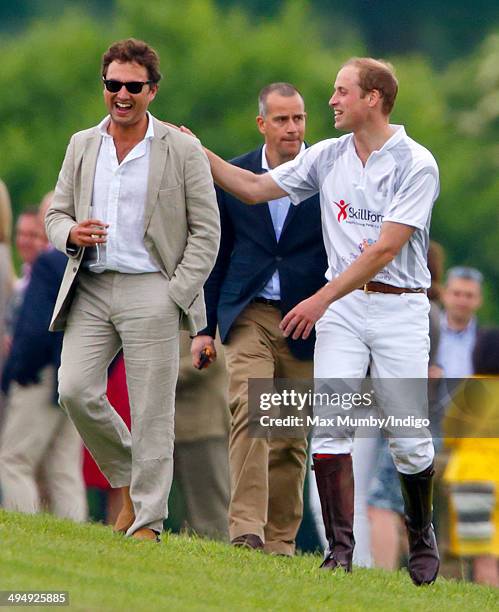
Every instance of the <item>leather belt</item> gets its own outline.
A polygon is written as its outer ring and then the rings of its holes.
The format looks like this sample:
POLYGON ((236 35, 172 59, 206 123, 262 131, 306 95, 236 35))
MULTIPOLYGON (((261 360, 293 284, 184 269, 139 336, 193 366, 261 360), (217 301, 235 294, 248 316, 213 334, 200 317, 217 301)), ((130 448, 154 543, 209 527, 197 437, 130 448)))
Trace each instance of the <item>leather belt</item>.
POLYGON ((405 293, 422 293, 426 294, 426 289, 422 288, 403 288, 394 286, 380 282, 375 281, 371 281, 361 287, 357 288, 367 293, 376 293, 395 294, 399 295, 405 293))
POLYGON ((251 300, 252 303, 259 303, 267 305, 272 306, 279 309, 281 308, 281 301, 279 300, 274 300, 262 297, 256 297, 251 300))

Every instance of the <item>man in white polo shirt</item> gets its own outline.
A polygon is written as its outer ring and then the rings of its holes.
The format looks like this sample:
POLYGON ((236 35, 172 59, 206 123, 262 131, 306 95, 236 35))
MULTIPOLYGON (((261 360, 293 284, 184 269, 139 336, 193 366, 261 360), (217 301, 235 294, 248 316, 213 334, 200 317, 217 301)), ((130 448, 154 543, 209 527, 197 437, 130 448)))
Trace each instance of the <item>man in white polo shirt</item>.
MULTIPOLYGON (((300 303, 283 318, 281 328, 286 336, 307 338, 316 322, 317 339, 314 358, 315 379, 363 379, 369 366, 372 376, 381 379, 426 378, 428 363, 428 320, 429 304, 425 293, 431 282, 426 263, 431 211, 439 190, 438 168, 432 154, 407 136, 403 127, 389 124, 389 118, 399 86, 389 64, 369 58, 353 58, 338 72, 330 105, 334 112, 336 129, 352 133, 316 144, 291 161, 259 176, 228 164, 208 151, 215 182, 249 204, 289 195, 294 205, 316 193, 320 193, 324 239, 329 261, 328 283, 314 295, 300 303)), ((429 584, 437 578, 439 559, 432 523, 433 444, 428 431, 418 437, 390 437, 390 448, 401 479, 410 545, 409 570, 415 584, 429 584)), ((352 434, 344 430, 334 437, 314 439, 312 446, 316 476, 329 548, 323 567, 333 569, 341 567, 350 572, 354 542, 352 526, 353 516, 352 434)), ((406 398, 400 394, 390 398, 390 413, 407 414, 406 398)))

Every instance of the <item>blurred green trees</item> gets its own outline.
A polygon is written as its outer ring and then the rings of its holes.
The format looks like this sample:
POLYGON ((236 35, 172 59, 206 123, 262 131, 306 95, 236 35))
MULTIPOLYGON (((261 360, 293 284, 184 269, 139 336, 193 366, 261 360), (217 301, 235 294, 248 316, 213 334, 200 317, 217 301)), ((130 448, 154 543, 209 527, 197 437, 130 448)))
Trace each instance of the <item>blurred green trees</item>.
MULTIPOLYGON (((23 32, 0 43, 4 87, 0 101, 0 174, 10 189, 16 210, 37 200, 54 185, 70 134, 99 122, 105 112, 101 96, 100 57, 109 44, 116 39, 133 36, 147 40, 159 51, 164 78, 151 111, 160 118, 190 126, 206 144, 227 158, 236 155, 261 142, 255 127, 258 90, 270 81, 285 80, 294 83, 304 94, 309 115, 307 134, 309 142, 338 135, 333 128, 328 103, 336 70, 347 57, 367 53, 362 41, 349 30, 332 28, 325 39, 323 28, 305 2, 283 3, 283 10, 274 17, 253 21, 241 7, 223 9, 213 0, 151 0, 143 7, 134 0, 117 0, 113 17, 102 20, 69 10, 50 22, 40 21, 23 32)), ((449 264, 466 263, 482 269, 488 279, 488 298, 483 318, 499 321, 499 268, 497 256, 499 209, 499 33, 490 35, 474 55, 456 62, 438 72, 425 56, 390 57, 396 67, 401 89, 392 121, 405 124, 408 134, 428 147, 437 158, 441 173, 441 194, 433 214, 433 237, 445 246, 449 264)))

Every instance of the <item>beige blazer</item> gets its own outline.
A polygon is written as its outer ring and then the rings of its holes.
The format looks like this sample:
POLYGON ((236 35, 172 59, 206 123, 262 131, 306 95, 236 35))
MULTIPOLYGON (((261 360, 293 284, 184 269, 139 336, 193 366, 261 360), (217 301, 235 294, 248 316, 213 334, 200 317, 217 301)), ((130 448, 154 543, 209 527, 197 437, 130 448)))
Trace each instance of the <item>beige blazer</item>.
MULTIPOLYGON (((169 127, 153 118, 154 136, 151 143, 149 176, 144 221, 144 242, 148 251, 170 281, 170 295, 180 308, 181 314, 180 328, 194 334, 206 325, 206 315, 202 288, 214 264, 218 250, 220 234, 219 212, 208 160, 198 140, 169 127)), ((57 183, 52 203, 46 216, 46 226, 48 237, 55 247, 70 257, 68 262, 58 295, 50 327, 51 332, 64 329, 76 285, 77 277, 85 249, 81 248, 75 253, 67 252, 67 243, 70 231, 75 224, 88 218, 92 198, 95 169, 102 137, 97 126, 72 135, 57 183)))

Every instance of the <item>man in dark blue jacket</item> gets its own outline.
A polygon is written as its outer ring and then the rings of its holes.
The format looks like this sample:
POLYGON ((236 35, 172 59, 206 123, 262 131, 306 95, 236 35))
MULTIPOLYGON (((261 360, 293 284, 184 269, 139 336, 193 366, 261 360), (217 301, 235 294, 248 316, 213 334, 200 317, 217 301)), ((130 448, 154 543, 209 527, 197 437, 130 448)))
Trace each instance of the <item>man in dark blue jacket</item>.
POLYGON ((33 264, 32 277, 25 293, 17 321, 11 350, 3 372, 2 381, 2 390, 7 394, 13 380, 23 386, 40 383, 40 373, 48 364, 57 368, 60 364, 60 355, 62 344, 62 332, 50 333, 48 329, 54 305, 67 261, 67 257, 52 249, 41 254, 33 264))
MULTIPOLYGON (((315 195, 299 207, 291 206, 288 197, 251 207, 219 189, 218 194, 222 230, 221 243, 216 265, 205 287, 208 325, 193 341, 191 350, 195 367, 200 365, 200 352, 208 346, 216 358, 214 341, 217 325, 224 344, 229 375, 229 397, 232 416, 229 455, 231 478, 231 499, 229 511, 230 538, 233 544, 285 555, 294 555, 296 536, 303 513, 303 487, 306 459, 306 437, 261 438, 248 436, 248 378, 312 379, 313 373, 312 362, 315 338, 312 334, 307 340, 285 339, 279 327, 282 317, 298 303, 313 294, 324 284, 327 261, 322 239, 319 200, 315 195)), ((306 118, 303 98, 294 86, 286 83, 274 83, 264 88, 259 95, 258 129, 265 139, 264 146, 232 161, 234 165, 261 173, 294 158, 303 149, 306 118)))
POLYGON ((68 258, 58 251, 48 250, 40 255, 33 265, 30 280, 23 299, 14 333, 11 349, 5 365, 2 377, 2 389, 8 396, 6 419, 0 441, 0 486, 2 494, 2 504, 6 509, 32 513, 41 510, 40 499, 36 478, 41 468, 44 473, 51 510, 55 515, 83 522, 87 515, 86 495, 82 473, 82 444, 74 426, 63 411, 57 406, 56 391, 56 374, 59 367, 63 333, 50 333, 48 329, 57 295, 68 258))

